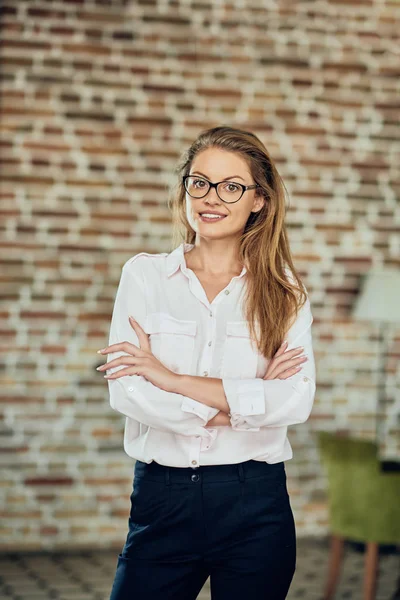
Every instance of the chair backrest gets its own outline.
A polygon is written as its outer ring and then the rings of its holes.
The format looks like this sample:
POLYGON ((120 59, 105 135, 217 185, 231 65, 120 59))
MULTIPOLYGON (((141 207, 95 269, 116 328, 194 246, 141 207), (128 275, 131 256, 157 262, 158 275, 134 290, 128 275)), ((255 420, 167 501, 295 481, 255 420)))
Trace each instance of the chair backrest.
POLYGON ((323 466, 327 473, 330 526, 332 533, 363 542, 372 541, 380 543, 400 543, 400 473, 382 472, 377 455, 377 445, 372 441, 344 437, 328 432, 318 432, 318 445, 323 466))

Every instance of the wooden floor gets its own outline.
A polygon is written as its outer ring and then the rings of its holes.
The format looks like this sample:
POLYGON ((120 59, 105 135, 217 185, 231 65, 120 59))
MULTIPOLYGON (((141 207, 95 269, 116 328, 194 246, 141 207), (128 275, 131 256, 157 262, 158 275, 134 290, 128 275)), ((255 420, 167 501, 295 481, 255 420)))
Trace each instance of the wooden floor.
MULTIPOLYGON (((0 599, 5 600, 108 600, 112 583, 118 550, 94 552, 80 551, 71 554, 54 552, 48 553, 25 554, 12 552, 0 555, 0 599)), ((321 600, 327 565, 328 549, 327 540, 298 540, 298 553, 296 573, 287 599, 321 600)), ((353 546, 347 545, 346 550, 345 561, 339 588, 335 599, 361 600, 361 594, 363 571, 363 554, 353 546)), ((380 569, 377 594, 377 600, 396 600, 400 597, 394 595, 399 574, 400 553, 380 555, 380 569)), ((208 580, 197 600, 210 600, 208 580)))

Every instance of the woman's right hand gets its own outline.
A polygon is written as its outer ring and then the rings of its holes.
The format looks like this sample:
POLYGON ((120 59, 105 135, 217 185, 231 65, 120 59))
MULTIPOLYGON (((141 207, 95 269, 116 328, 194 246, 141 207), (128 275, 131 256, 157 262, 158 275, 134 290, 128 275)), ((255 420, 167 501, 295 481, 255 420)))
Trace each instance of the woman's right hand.
POLYGON ((286 379, 298 372, 301 368, 301 364, 308 360, 306 356, 302 353, 304 349, 303 347, 298 347, 288 351, 284 351, 288 342, 284 342, 277 351, 271 360, 268 365, 266 374, 263 378, 264 380, 281 379, 286 379))

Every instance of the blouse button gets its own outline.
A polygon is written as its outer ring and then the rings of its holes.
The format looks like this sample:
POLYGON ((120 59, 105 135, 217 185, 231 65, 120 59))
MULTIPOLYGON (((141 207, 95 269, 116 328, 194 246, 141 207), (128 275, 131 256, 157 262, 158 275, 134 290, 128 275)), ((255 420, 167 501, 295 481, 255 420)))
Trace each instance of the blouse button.
POLYGON ((208 346, 211 346, 212 342, 213 341, 209 341, 208 344, 208 346))
POLYGON ((212 312, 210 312, 209 315, 211 318, 213 316, 212 312))
POLYGON ((225 290, 224 294, 225 293, 227 295, 231 292, 229 290, 225 290))
POLYGON ((208 372, 206 371, 204 371, 203 374, 203 376, 206 376, 204 377, 208 376, 208 372))
POLYGON ((309 378, 305 377, 304 376, 303 381, 308 381, 308 379, 309 378))
POLYGON ((193 460, 191 461, 193 465, 196 465, 197 463, 197 461, 195 460, 193 460))

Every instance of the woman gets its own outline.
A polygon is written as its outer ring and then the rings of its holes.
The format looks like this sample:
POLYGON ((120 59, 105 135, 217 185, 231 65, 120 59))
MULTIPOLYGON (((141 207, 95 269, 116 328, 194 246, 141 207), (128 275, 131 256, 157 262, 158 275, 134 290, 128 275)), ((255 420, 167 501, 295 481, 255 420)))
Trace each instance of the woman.
POLYGON ((124 450, 136 460, 128 533, 117 567, 110 600, 194 600, 209 576, 212 600, 280 600, 286 597, 295 569, 296 551, 295 527, 287 490, 284 462, 293 456, 286 427, 308 419, 315 395, 315 370, 311 332, 312 316, 307 291, 293 268, 285 226, 285 187, 264 145, 253 133, 230 127, 218 127, 202 132, 187 151, 177 170, 179 180, 170 202, 178 234, 186 239, 170 253, 138 253, 124 264, 112 315, 109 346, 100 351, 108 355, 108 362, 99 369, 107 371, 111 407, 125 415, 124 450))

